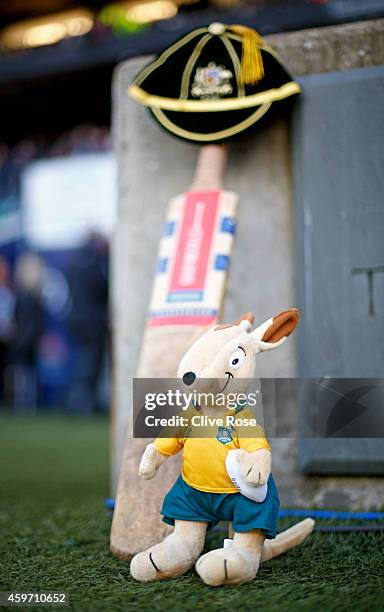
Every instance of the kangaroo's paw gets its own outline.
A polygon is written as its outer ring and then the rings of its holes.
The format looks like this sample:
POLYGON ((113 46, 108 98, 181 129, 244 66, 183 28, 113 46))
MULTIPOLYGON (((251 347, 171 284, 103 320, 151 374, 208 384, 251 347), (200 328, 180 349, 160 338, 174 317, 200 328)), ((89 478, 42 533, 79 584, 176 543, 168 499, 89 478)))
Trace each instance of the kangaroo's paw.
POLYGON ((196 555, 189 541, 175 534, 171 534, 162 542, 134 556, 130 565, 130 571, 131 575, 135 580, 143 582, 174 578, 182 575, 192 567, 196 559, 196 555))
POLYGON ((232 546, 211 551, 200 557, 195 565, 197 573, 206 584, 211 586, 230 585, 235 585, 245 583, 254 579, 258 571, 260 556, 261 555, 248 549, 237 547, 233 545, 232 546))

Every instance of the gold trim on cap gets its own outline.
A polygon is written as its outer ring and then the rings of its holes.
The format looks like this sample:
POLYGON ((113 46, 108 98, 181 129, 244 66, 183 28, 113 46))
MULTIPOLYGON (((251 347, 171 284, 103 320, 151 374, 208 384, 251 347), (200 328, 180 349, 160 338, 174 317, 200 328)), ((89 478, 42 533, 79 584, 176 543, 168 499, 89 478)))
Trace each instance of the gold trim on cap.
POLYGON ((149 94, 135 84, 131 85, 128 89, 128 95, 135 100, 152 109, 159 109, 171 111, 186 112, 211 112, 237 110, 242 109, 249 108, 270 102, 278 101, 290 96, 302 92, 299 84, 292 80, 278 88, 271 89, 251 95, 234 98, 229 98, 210 100, 197 100, 168 98, 149 94))
POLYGON ((189 91, 190 85, 190 77, 193 69, 204 47, 212 37, 209 33, 200 39, 190 57, 187 63, 182 76, 180 94, 180 99, 187 99, 189 91))
POLYGON ((209 30, 205 27, 194 30, 186 35, 181 39, 177 41, 160 54, 158 58, 145 67, 140 73, 136 79, 136 83, 139 85, 157 68, 163 64, 168 58, 171 55, 180 48, 192 40, 198 35, 206 32, 209 30))
POLYGON ((151 111, 159 122, 164 127, 171 132, 180 137, 194 141, 201 142, 210 142, 229 138, 245 130, 258 121, 269 109, 272 103, 270 102, 262 105, 253 113, 249 117, 232 127, 212 133, 198 133, 189 131, 182 128, 173 123, 160 108, 151 108, 151 111))
POLYGON ((245 91, 244 86, 240 78, 241 67, 240 60, 231 42, 227 36, 223 35, 221 39, 225 45, 235 70, 235 75, 238 91, 238 96, 240 97, 245 95, 245 91))

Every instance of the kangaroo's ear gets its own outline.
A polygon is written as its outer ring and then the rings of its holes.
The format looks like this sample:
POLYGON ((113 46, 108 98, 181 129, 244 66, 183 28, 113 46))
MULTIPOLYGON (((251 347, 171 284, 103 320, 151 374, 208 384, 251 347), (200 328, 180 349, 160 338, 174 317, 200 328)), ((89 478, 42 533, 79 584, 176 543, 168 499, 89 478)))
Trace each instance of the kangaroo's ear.
POLYGON ((290 309, 280 313, 276 316, 266 321, 250 334, 253 338, 256 344, 257 352, 265 351, 276 348, 283 344, 287 338, 294 330, 300 318, 300 312, 296 309, 290 309))

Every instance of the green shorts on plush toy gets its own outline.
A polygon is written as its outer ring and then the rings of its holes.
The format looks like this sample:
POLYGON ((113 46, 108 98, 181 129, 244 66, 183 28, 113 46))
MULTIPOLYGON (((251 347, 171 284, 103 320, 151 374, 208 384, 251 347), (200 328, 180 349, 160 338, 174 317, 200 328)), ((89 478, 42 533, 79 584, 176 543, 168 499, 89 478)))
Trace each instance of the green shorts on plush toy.
POLYGON ((176 520, 206 522, 209 528, 213 527, 220 521, 228 521, 232 523, 233 531, 240 533, 247 532, 257 529, 261 530, 267 539, 276 538, 276 532, 279 509, 279 499, 277 491, 272 475, 270 475, 268 481, 268 490, 267 495, 263 502, 256 502, 239 493, 230 494, 226 493, 211 493, 200 491, 189 486, 180 476, 172 488, 165 497, 161 512, 163 519, 167 524, 174 525, 176 520))

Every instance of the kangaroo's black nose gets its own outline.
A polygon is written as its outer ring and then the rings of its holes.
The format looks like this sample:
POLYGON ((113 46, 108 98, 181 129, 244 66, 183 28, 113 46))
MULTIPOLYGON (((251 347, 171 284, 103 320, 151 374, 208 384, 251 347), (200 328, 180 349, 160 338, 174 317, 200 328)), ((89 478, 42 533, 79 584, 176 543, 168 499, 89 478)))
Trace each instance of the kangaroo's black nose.
POLYGON ((182 378, 184 384, 187 385, 192 385, 194 382, 196 378, 196 377, 195 373, 190 371, 185 373, 182 378))

